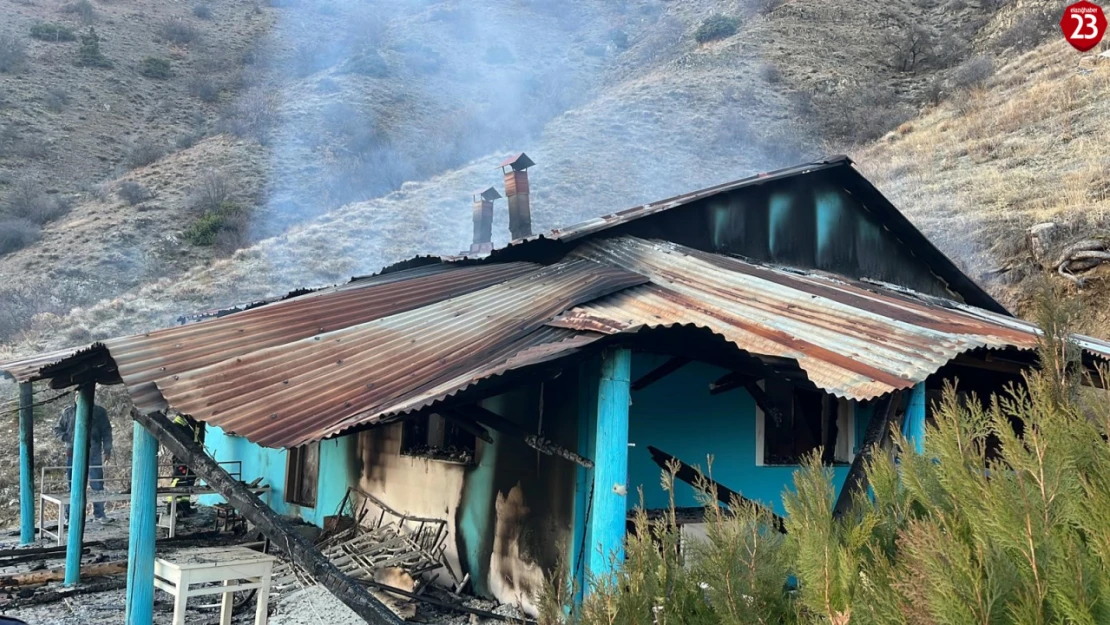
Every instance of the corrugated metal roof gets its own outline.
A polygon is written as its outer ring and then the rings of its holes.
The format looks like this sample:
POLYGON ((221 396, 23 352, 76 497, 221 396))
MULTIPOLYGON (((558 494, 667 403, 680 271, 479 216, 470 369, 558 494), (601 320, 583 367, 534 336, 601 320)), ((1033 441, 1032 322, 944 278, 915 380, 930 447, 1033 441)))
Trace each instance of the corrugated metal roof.
MULTIPOLYGON (((952 303, 948 307, 892 292, 800 272, 777 269, 667 243, 624 237, 582 244, 572 255, 647 275, 651 282, 572 309, 553 322, 553 326, 607 333, 633 332, 643 328, 687 325, 708 328, 749 353, 795 359, 814 384, 838 396, 863 400, 919 383, 958 354, 981 347, 1033 349, 1038 343, 1036 328, 1001 315, 952 303)), ((1110 356, 1110 345, 1083 336, 1085 346, 1104 358, 1110 356)))
POLYGON ((90 348, 63 350, 0 365, 19 381, 48 377, 60 367, 73 367, 84 358, 96 356, 103 347, 108 349, 138 408, 149 411, 165 408, 160 395, 151 383, 156 378, 197 368, 259 349, 350 326, 440 301, 477 290, 538 270, 540 266, 528 263, 507 263, 482 266, 462 266, 440 265, 433 268, 424 267, 362 279, 214 319, 133 336, 107 340, 90 348))
POLYGON ((337 434, 345 429, 432 402, 483 378, 511 368, 543 361, 562 351, 577 349, 586 342, 544 329, 545 323, 567 308, 646 281, 641 275, 579 259, 539 269, 490 287, 364 323, 262 348, 179 372, 157 376, 156 385, 172 408, 267 446, 287 447, 337 434))

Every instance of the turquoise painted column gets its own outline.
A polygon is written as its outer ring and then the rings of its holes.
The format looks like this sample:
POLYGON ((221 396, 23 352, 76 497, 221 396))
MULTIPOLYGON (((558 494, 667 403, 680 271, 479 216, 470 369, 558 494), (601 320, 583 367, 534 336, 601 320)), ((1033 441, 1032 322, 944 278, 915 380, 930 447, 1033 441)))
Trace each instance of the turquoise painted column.
POLYGON ((925 381, 923 381, 914 387, 910 395, 903 428, 903 434, 913 445, 916 452, 920 454, 924 454, 926 414, 925 381))
POLYGON ((630 386, 631 351, 617 347, 603 353, 598 388, 595 439, 593 504, 588 530, 589 548, 587 574, 596 578, 611 573, 613 563, 623 561, 623 546, 626 530, 630 386))
POLYGON ((155 529, 157 506, 157 465, 158 443, 154 436, 136 421, 133 426, 133 442, 130 522, 129 531, 127 582, 126 591, 126 624, 131 625, 145 625, 152 622, 153 616, 155 543, 156 539, 155 529))
POLYGON ((20 544, 25 545, 34 541, 35 535, 34 455, 33 420, 33 391, 31 382, 25 382, 20 385, 19 429, 20 489, 20 544))
POLYGON ((89 450, 89 429, 95 396, 95 383, 88 382, 82 384, 79 389, 74 420, 73 449, 69 518, 64 585, 73 586, 79 583, 80 575, 80 563, 85 523, 86 491, 88 480, 89 450))

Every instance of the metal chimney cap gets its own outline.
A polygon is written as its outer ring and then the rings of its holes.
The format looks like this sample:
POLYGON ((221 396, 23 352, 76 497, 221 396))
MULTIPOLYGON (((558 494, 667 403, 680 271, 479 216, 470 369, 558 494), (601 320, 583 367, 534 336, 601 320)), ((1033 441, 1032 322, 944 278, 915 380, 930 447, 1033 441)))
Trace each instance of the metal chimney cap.
POLYGON ((511 166, 513 170, 520 171, 535 165, 535 164, 525 153, 521 152, 509 157, 498 166, 502 168, 509 166, 511 166))
POLYGON ((501 194, 497 191, 495 187, 491 186, 487 188, 475 190, 473 194, 476 200, 480 196, 483 200, 490 201, 502 198, 501 194))

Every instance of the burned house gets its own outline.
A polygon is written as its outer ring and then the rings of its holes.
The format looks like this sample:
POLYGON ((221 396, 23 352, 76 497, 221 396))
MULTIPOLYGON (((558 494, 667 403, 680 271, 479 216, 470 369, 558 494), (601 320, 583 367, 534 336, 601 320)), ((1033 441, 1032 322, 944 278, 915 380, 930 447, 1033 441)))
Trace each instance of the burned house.
MULTIPOLYGON (((523 154, 503 162, 514 242, 488 252, 496 189, 474 193, 474 252, 457 257, 416 259, 346 284, 267 302, 212 319, 0 365, 18 381, 46 380, 58 388, 90 382, 126 385, 139 415, 185 413, 207 425, 206 449, 216 461, 238 460, 244 480, 260 478, 271 487, 270 508, 321 526, 356 491, 410 514, 446 522, 446 561, 457 579, 467 575, 476 593, 531 607, 547 573, 562 559, 580 583, 608 567, 635 506, 666 507, 659 466, 671 457, 706 469, 711 456, 713 480, 781 514, 781 495, 802 458, 817 451, 841 484, 867 441, 894 423, 921 444, 933 399, 947 380, 979 393, 997 390, 1033 365, 1038 330, 1011 315, 926 239, 845 157, 803 165, 640 206, 541 235, 530 235, 527 168, 535 164, 523 154)), ((1088 362, 1110 358, 1110 344, 1077 336, 1088 362)), ((676 505, 697 507, 693 486, 679 484, 676 505)))

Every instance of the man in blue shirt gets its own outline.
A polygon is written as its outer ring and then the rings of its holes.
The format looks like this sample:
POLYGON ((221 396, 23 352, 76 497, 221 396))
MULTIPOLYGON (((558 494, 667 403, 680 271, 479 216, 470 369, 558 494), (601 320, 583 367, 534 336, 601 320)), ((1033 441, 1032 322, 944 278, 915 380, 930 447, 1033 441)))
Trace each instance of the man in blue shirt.
MULTIPOLYGON (((102 492, 104 488, 104 480, 103 464, 111 460, 112 448, 112 426, 107 412, 101 405, 94 405, 89 425, 89 487, 94 491, 102 492)), ((56 436, 66 445, 67 466, 72 467, 77 394, 75 392, 73 404, 64 409, 58 422, 54 429, 56 436)), ((93 502, 94 518, 104 524, 112 521, 105 513, 103 502, 93 502)), ((72 481, 72 468, 67 468, 66 481, 72 481)), ((68 519, 68 506, 63 506, 63 516, 68 519)))

